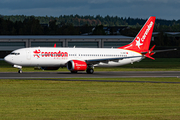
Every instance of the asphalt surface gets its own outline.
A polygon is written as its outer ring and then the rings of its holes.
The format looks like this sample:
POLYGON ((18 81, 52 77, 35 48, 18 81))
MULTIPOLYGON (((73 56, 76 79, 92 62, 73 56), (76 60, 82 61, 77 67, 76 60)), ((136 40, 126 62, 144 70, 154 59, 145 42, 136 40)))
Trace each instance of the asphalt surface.
POLYGON ((79 72, 75 74, 71 74, 70 72, 25 72, 21 74, 13 72, 8 72, 0 73, 0 79, 26 79, 47 78, 124 78, 141 77, 173 77, 180 78, 180 71, 143 71, 133 71, 123 72, 119 71, 117 72, 96 72, 93 74, 86 74, 86 72, 79 72))

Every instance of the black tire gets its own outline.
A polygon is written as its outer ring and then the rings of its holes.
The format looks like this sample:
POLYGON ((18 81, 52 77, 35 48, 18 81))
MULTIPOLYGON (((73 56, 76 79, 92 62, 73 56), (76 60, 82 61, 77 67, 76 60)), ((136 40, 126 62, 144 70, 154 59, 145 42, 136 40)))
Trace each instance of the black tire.
POLYGON ((23 73, 22 70, 19 70, 18 73, 21 73, 19 74, 23 73))
POLYGON ((87 74, 93 74, 94 72, 95 71, 91 68, 90 68, 86 70, 87 74))

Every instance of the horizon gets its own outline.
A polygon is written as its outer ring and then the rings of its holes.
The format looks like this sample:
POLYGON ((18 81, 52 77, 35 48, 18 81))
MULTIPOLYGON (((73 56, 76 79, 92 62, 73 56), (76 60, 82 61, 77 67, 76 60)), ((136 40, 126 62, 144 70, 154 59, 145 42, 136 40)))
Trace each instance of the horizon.
MULTIPOLYGON (((116 17, 126 19, 124 18, 128 19, 127 18, 137 19, 141 19, 146 20, 150 17, 152 16, 150 16, 146 18, 134 17, 129 16, 127 17, 119 16, 115 15, 117 16, 104 15, 106 16, 96 15, 83 15, 75 14, 65 15, 53 16, 49 15, 51 16, 45 15, 26 15, 22 14, 12 15, 4 15, 0 14, 0 16, 21 16, 32 17, 30 16, 39 17, 47 17, 45 16, 50 17, 57 18, 61 16, 69 16, 73 15, 74 18, 76 15, 77 15, 81 17, 90 16, 96 18, 96 16, 99 16, 104 18, 108 16, 112 17, 116 17)), ((157 19, 160 20, 165 20, 169 21, 170 20, 170 21, 174 20, 176 21, 180 20, 180 19, 176 19, 178 20, 174 19, 167 19, 159 18, 156 16, 155 16, 157 21, 157 19)))

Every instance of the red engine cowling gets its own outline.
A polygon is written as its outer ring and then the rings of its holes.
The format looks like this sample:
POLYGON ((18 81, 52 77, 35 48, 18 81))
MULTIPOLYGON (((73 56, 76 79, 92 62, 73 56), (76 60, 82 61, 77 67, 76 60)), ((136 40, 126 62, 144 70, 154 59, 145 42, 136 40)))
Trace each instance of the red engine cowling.
POLYGON ((72 61, 68 61, 67 66, 68 70, 73 71, 85 71, 87 69, 87 65, 86 62, 77 60, 70 60, 72 61))

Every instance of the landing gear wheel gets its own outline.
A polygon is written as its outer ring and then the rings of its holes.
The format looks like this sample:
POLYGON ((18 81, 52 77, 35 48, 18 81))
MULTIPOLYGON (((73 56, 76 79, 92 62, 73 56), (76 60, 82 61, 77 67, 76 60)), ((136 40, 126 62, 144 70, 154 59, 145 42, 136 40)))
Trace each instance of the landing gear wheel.
POLYGON ((18 73, 21 73, 19 74, 23 73, 22 70, 19 70, 18 73))
POLYGON ((87 74, 93 74, 94 72, 93 68, 89 68, 86 70, 87 74))

